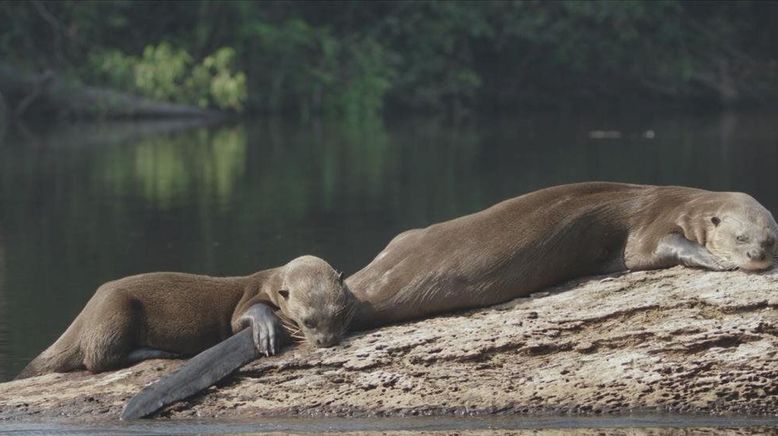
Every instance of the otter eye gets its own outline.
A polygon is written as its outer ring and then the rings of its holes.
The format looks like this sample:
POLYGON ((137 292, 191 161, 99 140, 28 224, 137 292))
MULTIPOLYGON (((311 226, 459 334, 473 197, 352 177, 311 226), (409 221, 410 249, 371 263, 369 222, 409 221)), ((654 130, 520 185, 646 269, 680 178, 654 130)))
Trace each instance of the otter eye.
POLYGON ((711 218, 711 222, 715 225, 713 226, 718 226, 720 223, 721 222, 719 218, 714 216, 714 217, 711 218))
POLYGON ((306 328, 312 329, 316 327, 316 322, 310 319, 306 319, 303 323, 306 328))
POLYGON ((749 241, 749 238, 745 235, 738 235, 736 238, 737 241, 740 242, 744 243, 749 241))

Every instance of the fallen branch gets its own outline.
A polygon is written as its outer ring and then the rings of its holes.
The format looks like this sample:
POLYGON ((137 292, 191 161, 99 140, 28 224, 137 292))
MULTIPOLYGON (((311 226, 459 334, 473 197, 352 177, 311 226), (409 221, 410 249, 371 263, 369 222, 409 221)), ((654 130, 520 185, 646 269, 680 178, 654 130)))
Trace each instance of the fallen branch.
POLYGON ((85 118, 140 118, 211 117, 224 116, 222 112, 206 110, 191 106, 157 101, 108 89, 79 85, 65 80, 48 71, 40 74, 29 74, 5 65, 0 65, 0 92, 7 97, 7 102, 17 115, 28 114, 55 114, 59 116, 85 118))

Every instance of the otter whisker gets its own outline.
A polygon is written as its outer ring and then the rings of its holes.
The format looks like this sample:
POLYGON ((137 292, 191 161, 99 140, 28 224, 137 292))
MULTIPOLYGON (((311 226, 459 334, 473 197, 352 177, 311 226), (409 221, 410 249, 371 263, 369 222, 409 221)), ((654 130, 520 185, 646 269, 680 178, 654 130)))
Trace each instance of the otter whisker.
POLYGON ((284 325, 289 326, 297 326, 297 323, 295 322, 291 319, 285 316, 278 317, 284 325))
POLYGON ((343 314, 343 313, 347 311, 350 311, 354 308, 348 305, 342 305, 334 314, 334 316, 338 317, 339 316, 343 314))
POLYGON ((346 325, 350 324, 354 316, 356 311, 352 309, 343 314, 339 315, 337 318, 340 320, 341 324, 346 325))
POLYGON ((306 339, 297 323, 290 319, 283 317, 281 319, 282 323, 290 338, 295 342, 302 342, 306 339))
POLYGON ((292 337, 303 337, 304 335, 299 331, 289 331, 288 334, 292 337))
POLYGON ((351 312, 355 309, 355 305, 351 304, 341 304, 339 308, 335 313, 335 317, 345 313, 351 312))
POLYGON ((304 336, 301 331, 301 330, 296 323, 286 318, 281 318, 282 324, 290 338, 295 342, 300 342, 298 341, 304 340, 304 336))
POLYGON ((294 322, 285 318, 282 318, 281 320, 284 326, 291 327, 289 328, 299 329, 298 325, 294 322))
POLYGON ((286 329, 289 334, 301 334, 301 330, 300 329, 293 326, 285 326, 286 329))

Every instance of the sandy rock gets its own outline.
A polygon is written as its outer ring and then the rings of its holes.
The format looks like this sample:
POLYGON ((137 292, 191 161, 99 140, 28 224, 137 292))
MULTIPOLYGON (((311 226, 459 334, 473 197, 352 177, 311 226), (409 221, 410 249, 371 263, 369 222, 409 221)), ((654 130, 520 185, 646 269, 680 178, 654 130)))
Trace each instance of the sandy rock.
MULTIPOLYGON (((588 278, 503 305, 355 334, 336 347, 317 351, 301 345, 275 357, 260 359, 242 369, 224 384, 161 412, 164 417, 337 416, 384 416, 561 413, 582 414, 653 412, 772 415, 778 412, 778 270, 758 275, 739 272, 708 272, 677 268, 661 271, 629 273, 621 276, 588 278)), ((57 374, 0 384, 0 420, 20 420, 59 417, 93 420, 116 420, 125 402, 143 386, 177 367, 181 362, 154 360, 115 372, 96 375, 85 373, 57 374)))

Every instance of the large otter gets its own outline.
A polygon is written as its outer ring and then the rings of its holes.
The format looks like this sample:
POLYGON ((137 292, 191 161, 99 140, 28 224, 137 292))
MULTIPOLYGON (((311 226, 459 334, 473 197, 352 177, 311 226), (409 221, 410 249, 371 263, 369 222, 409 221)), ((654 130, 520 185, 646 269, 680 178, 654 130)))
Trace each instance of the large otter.
POLYGON ((101 285, 81 312, 58 340, 27 365, 17 378, 22 378, 53 372, 63 372, 81 369, 98 372, 125 366, 146 359, 190 356, 208 348, 247 327, 251 327, 254 345, 259 353, 267 355, 275 354, 286 339, 280 326, 282 322, 316 346, 324 347, 336 344, 347 327, 353 302, 350 292, 343 284, 342 275, 321 259, 311 256, 302 256, 281 267, 266 270, 244 277, 215 277, 178 273, 147 273, 124 278, 101 285))
POLYGON ((734 269, 761 270, 772 266, 778 227, 770 212, 751 197, 742 193, 713 192, 685 187, 667 187, 598 182, 589 182, 552 187, 507 200, 480 212, 400 234, 368 265, 347 279, 347 284, 362 303, 353 320, 353 328, 359 329, 424 317, 443 312, 500 303, 576 277, 625 271, 653 269, 681 265, 716 270, 734 269))

